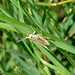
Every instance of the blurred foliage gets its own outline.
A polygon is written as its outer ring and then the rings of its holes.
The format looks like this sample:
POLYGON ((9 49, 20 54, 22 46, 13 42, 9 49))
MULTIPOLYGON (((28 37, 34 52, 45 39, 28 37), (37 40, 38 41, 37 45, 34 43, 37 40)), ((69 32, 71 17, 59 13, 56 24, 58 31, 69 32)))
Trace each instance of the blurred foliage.
POLYGON ((73 0, 69 0, 66 2, 63 0, 0 0, 0 75, 21 75, 71 75, 75 74, 75 1, 73 0), (35 29, 36 33, 37 34, 41 34, 40 30, 41 31, 42 30, 42 35, 46 37, 50 37, 50 39, 46 39, 49 41, 50 45, 48 46, 49 50, 45 49, 43 46, 32 40, 26 39, 20 42, 16 43, 18 39, 19 40, 23 39, 28 35, 26 34, 31 34, 34 32, 31 26, 35 29), (42 1, 45 4, 43 5, 41 4, 42 1), (56 3, 57 1, 58 5, 56 5, 56 3), (47 4, 45 3, 49 3, 49 5, 47 4), (40 3, 38 3, 39 1, 40 3), (60 2, 60 6, 59 4, 60 2))

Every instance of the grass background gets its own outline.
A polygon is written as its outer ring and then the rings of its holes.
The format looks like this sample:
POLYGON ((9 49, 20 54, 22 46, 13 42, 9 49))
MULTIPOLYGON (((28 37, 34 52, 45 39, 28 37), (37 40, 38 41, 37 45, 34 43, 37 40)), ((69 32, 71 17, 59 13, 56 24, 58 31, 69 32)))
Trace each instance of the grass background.
POLYGON ((58 1, 60 0, 53 0, 51 4, 50 1, 51 0, 0 0, 0 74, 5 75, 42 75, 71 75, 75 74, 75 1, 73 0, 68 0, 67 4, 65 1, 61 0, 60 2, 58 1), (42 46, 36 42, 32 40, 26 39, 18 43, 15 41, 25 38, 27 34, 32 34, 33 32, 32 27, 31 29, 30 25, 35 29, 36 33, 36 34, 40 34, 41 29, 42 31, 42 35, 47 36, 45 37, 49 37, 52 39, 48 40, 50 43, 50 45, 46 47, 50 48, 49 49, 49 51, 47 50, 42 46), (41 1, 42 2, 44 3, 42 5, 41 1), (61 1, 62 1, 64 2, 62 3, 61 1), (59 3, 60 3, 60 5, 59 7, 59 3), (39 1, 40 3, 38 3, 39 1))

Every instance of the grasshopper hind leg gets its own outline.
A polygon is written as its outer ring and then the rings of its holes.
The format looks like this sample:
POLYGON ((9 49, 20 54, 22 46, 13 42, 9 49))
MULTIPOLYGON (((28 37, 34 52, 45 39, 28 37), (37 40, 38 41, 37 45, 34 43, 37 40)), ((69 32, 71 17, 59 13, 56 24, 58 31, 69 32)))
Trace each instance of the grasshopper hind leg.
POLYGON ((45 48, 48 50, 50 49, 44 45, 40 43, 38 44, 40 44, 45 48))

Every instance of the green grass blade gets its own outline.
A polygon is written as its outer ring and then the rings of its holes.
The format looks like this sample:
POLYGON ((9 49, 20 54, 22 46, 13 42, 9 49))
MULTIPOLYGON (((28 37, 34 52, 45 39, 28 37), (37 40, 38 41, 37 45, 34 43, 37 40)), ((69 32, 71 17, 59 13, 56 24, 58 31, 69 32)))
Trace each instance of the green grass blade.
POLYGON ((14 57, 11 57, 11 58, 8 62, 5 68, 6 70, 7 72, 9 68, 10 68, 11 64, 13 61, 14 57))
POLYGON ((45 32, 43 32, 46 36, 51 38, 50 42, 51 42, 57 46, 58 47, 64 50, 66 50, 74 54, 75 54, 75 47, 72 45, 68 43, 62 39, 61 39, 50 34, 45 32))
POLYGON ((11 18, 12 18, 12 17, 2 5, 0 5, 0 10, 7 16, 11 18))
POLYGON ((30 75, 40 75, 39 71, 37 70, 32 61, 30 61, 24 62, 22 59, 17 56, 16 55, 16 60, 21 64, 26 72, 30 75))
POLYGON ((48 58, 50 60, 57 66, 65 70, 67 70, 56 58, 52 55, 53 54, 47 51, 47 50, 37 43, 33 41, 34 44, 45 54, 48 58))
MULTIPOLYGON (((25 8, 24 10, 21 8, 22 11, 27 18, 29 18, 29 19, 33 24, 38 26, 38 27, 44 31, 46 31, 37 21, 33 16, 29 14, 29 13, 25 8)), ((19 5, 13 0, 14 1, 10 0, 18 9, 17 5, 19 5)))
POLYGON ((9 24, 4 23, 0 22, 0 28, 3 28, 9 30, 14 31, 19 33, 19 31, 11 25, 9 24))
POLYGON ((41 59, 37 51, 35 49, 33 46, 34 50, 37 56, 43 64, 45 64, 47 66, 51 68, 57 70, 63 73, 63 74, 68 74, 71 75, 72 73, 70 72, 52 54, 47 52, 47 50, 44 49, 43 47, 37 43, 33 41, 34 44, 56 65, 56 66, 54 66, 48 63, 41 58, 41 59), (56 66, 58 66, 57 68, 56 66), (57 64, 59 64, 57 65, 57 64), (60 67, 60 68, 59 67, 60 67))
MULTIPOLYGON (((75 67, 75 62, 73 58, 65 51, 64 51, 61 49, 58 50, 68 59, 68 61, 73 65, 71 66, 75 67)), ((58 31, 56 27, 52 24, 51 27, 52 25, 53 29, 61 40, 62 40, 62 38, 58 31)))
POLYGON ((73 65, 71 66, 75 67, 75 60, 67 53, 65 53, 67 52, 61 49, 58 50, 68 59, 68 61, 73 65))
POLYGON ((20 4, 19 0, 18 1, 17 0, 19 9, 20 15, 19 19, 20 17, 20 21, 22 21, 24 23, 23 15, 20 4))
POLYGON ((30 26, 24 23, 22 23, 14 19, 8 17, 1 14, 0 15, 0 20, 4 21, 5 22, 6 22, 14 27, 20 31, 20 32, 25 33, 33 33, 33 32, 30 26))
POLYGON ((35 52, 37 56, 41 61, 42 63, 51 68, 58 71, 63 72, 61 73, 68 75, 66 74, 71 75, 72 75, 72 73, 68 71, 55 66, 48 63, 38 56, 37 52, 35 50, 35 52))

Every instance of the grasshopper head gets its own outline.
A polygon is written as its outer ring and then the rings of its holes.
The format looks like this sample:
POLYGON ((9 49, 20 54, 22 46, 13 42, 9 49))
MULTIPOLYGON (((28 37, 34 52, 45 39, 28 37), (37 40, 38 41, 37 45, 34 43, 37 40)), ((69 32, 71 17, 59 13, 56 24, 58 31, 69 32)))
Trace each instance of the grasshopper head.
POLYGON ((33 38, 33 34, 28 34, 30 35, 25 38, 30 38, 28 39, 33 38))
POLYGON ((31 34, 27 37, 32 38, 33 36, 33 34, 31 34))
POLYGON ((37 39, 38 37, 38 35, 31 34, 30 33, 28 37, 25 38, 33 39, 37 39))

